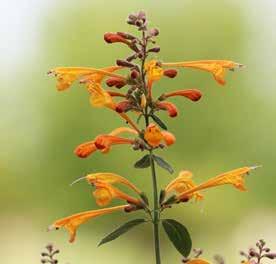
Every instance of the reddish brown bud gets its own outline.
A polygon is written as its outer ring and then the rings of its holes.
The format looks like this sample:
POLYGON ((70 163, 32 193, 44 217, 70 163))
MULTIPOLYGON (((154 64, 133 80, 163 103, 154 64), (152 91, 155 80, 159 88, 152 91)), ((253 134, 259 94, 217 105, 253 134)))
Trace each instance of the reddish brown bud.
POLYGON ((116 112, 121 113, 126 112, 134 107, 133 106, 131 103, 132 102, 130 102, 126 100, 126 101, 119 102, 116 106, 116 112))
POLYGON ((114 33, 113 33, 107 32, 109 33, 105 33, 104 36, 104 40, 108 43, 112 43, 121 42, 126 44, 129 45, 129 42, 123 37, 118 34, 114 33))
POLYGON ((135 79, 139 76, 139 72, 136 70, 132 70, 131 73, 131 78, 134 79, 135 79))
POLYGON ((178 70, 172 69, 168 69, 164 71, 164 75, 170 78, 175 78, 176 77, 178 72, 176 71, 178 70))
POLYGON ((117 32, 118 35, 126 39, 132 40, 136 39, 136 37, 128 33, 122 32, 117 32))
POLYGON ((150 49, 149 48, 148 52, 153 52, 157 53, 160 52, 160 47, 155 47, 150 49))
POLYGON ((156 103, 156 105, 159 109, 166 110, 168 113, 170 117, 176 117, 178 113, 178 111, 175 105, 169 102, 165 101, 164 102, 160 102, 156 103))
POLYGON ((116 77, 112 77, 106 80, 106 82, 107 86, 111 87, 115 86, 115 87, 120 89, 121 88, 125 86, 126 85, 126 81, 123 79, 116 77))
POLYGON ((179 90, 171 93, 165 94, 162 97, 162 98, 166 98, 176 96, 183 96, 193 101, 198 101, 202 97, 202 93, 199 90, 195 89, 188 89, 186 90, 179 90))
POLYGON ((270 259, 275 259, 276 257, 276 253, 267 253, 269 254, 265 254, 264 256, 270 259))
POLYGON ((126 95, 125 94, 113 91, 111 91, 107 90, 107 92, 110 96, 115 97, 126 97, 126 95))
POLYGON ((149 30, 149 34, 152 36, 158 36, 159 34, 159 30, 157 28, 153 28, 149 30))
POLYGON ((116 59, 116 64, 119 66, 131 68, 136 66, 135 65, 127 61, 118 59, 117 61, 116 59))

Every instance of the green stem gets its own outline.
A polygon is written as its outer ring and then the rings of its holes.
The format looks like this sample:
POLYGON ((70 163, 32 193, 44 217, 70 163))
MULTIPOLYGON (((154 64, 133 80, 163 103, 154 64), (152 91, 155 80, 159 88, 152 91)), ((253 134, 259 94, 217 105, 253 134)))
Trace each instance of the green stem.
POLYGON ((159 223, 160 221, 158 207, 159 207, 158 202, 158 195, 157 180, 156 176, 155 167, 152 150, 150 150, 150 159, 152 178, 153 187, 154 205, 153 223, 154 227, 154 240, 155 248, 156 264, 161 264, 160 249, 159 227, 159 223))
MULTIPOLYGON (((153 212, 153 219, 152 217, 153 229, 154 238, 155 254, 156 264, 161 264, 160 246, 159 227, 160 218, 159 209, 159 204, 158 191, 156 173, 155 169, 155 165, 153 155, 153 149, 149 150, 150 160, 152 178, 153 188, 154 205, 153 212)), ((146 56, 146 50, 147 42, 145 37, 145 33, 143 30, 142 42, 143 40, 143 51, 142 49, 143 55, 141 67, 142 81, 142 82, 144 90, 146 91, 146 85, 144 69, 146 56)), ((146 127, 149 125, 149 107, 147 103, 144 114, 146 127)))

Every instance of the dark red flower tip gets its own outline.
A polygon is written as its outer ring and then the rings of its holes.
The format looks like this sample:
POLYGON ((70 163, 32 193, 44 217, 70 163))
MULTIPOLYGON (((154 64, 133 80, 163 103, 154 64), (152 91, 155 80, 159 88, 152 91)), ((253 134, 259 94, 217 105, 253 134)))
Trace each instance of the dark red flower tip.
POLYGON ((129 42, 122 36, 116 33, 107 32, 109 33, 105 33, 104 36, 104 40, 108 43, 112 43, 121 42, 127 44, 129 44, 129 42))
POLYGON ((117 104, 115 110, 117 111, 115 112, 121 113, 125 112, 131 109, 132 107, 133 109, 133 106, 129 101, 125 100, 126 101, 122 101, 117 104))
POLYGON ((125 86, 126 85, 126 81, 120 78, 116 77, 112 77, 106 80, 106 82, 107 86, 111 87, 115 86, 115 87, 120 89, 121 88, 125 86))
POLYGON ((164 71, 164 75, 170 78, 175 78, 176 77, 178 72, 176 71, 178 70, 172 69, 168 69, 164 71))
POLYGON ((200 91, 196 89, 187 89, 185 90, 180 90, 166 94, 163 95, 164 99, 165 98, 176 96, 183 96, 193 101, 197 101, 201 99, 202 95, 201 91, 200 91))
POLYGON ((131 71, 131 75, 130 73, 132 79, 136 79, 139 75, 139 72, 138 71, 134 69, 134 70, 131 71))
POLYGON ((156 103, 156 105, 159 109, 166 110, 168 113, 170 117, 176 117, 178 113, 177 107, 172 103, 171 102, 164 101, 156 103))

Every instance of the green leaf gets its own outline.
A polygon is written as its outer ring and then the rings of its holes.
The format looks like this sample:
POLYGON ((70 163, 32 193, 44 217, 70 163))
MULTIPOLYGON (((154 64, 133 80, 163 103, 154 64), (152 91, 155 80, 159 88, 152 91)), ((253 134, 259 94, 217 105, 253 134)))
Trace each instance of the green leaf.
POLYGON ((102 246, 100 245, 107 243, 116 239, 127 232, 134 227, 138 225, 146 222, 146 220, 144 219, 134 219, 136 220, 132 220, 124 224, 103 238, 98 245, 98 246, 102 246))
POLYGON ((134 167, 137 168, 146 168, 150 166, 150 154, 149 156, 148 154, 144 156, 134 164, 134 167))
POLYGON ((184 226, 180 223, 172 219, 166 219, 162 221, 162 223, 163 227, 170 240, 175 247, 184 257, 188 257, 191 251, 192 247, 192 241, 189 233, 186 227, 184 226))
POLYGON ((169 173, 173 174, 174 172, 174 171, 170 164, 166 162, 163 158, 159 157, 160 156, 153 155, 153 157, 157 164, 161 167, 169 172, 169 173))
POLYGON ((154 121, 162 128, 165 130, 167 130, 168 129, 166 125, 160 118, 153 114, 151 116, 154 121))

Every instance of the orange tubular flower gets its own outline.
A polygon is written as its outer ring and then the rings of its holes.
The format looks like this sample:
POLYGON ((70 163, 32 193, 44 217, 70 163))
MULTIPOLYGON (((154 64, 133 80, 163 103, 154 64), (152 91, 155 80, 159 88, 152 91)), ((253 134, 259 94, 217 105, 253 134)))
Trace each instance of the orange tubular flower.
POLYGON ((161 143, 163 140, 167 146, 174 144, 175 140, 176 140, 174 135, 171 133, 167 131, 161 131, 157 125, 152 123, 146 128, 146 130, 144 134, 144 138, 150 146, 154 147, 158 147, 161 143))
POLYGON ((103 153, 108 153, 112 145, 125 144, 133 144, 135 140, 131 139, 123 138, 116 136, 124 132, 128 132, 137 135, 137 132, 133 129, 125 127, 121 127, 114 130, 110 133, 106 135, 100 135, 98 136, 93 140, 82 144, 77 147, 74 152, 77 156, 81 158, 85 158, 96 151, 96 150, 100 150, 103 153))
POLYGON ((152 91, 152 85, 154 81, 158 81, 163 76, 164 72, 164 71, 156 60, 151 60, 145 64, 145 69, 147 73, 148 85, 147 84, 149 91, 148 89, 149 96, 150 98, 152 94, 151 89, 152 91))
POLYGON ((117 183, 122 184, 130 188, 138 194, 141 194, 141 191, 133 184, 125 178, 119 175, 112 173, 92 173, 94 174, 89 174, 85 177, 87 181, 89 184, 93 184, 97 182, 102 182, 110 184, 115 184, 117 183))
POLYGON ((202 95, 202 94, 199 90, 195 89, 188 89, 184 90, 179 90, 172 92, 164 94, 160 97, 165 99, 167 98, 177 96, 182 96, 187 98, 191 100, 192 101, 197 101, 201 99, 202 95))
POLYGON ((123 211, 129 206, 127 205, 122 205, 120 206, 119 206, 97 210, 88 211, 76 214, 73 215, 56 221, 48 228, 49 231, 55 229, 59 230, 58 229, 62 227, 63 227, 69 231, 70 237, 69 241, 70 243, 74 242, 74 241, 76 237, 77 228, 82 224, 95 217, 111 213, 117 211, 123 211))
POLYGON ((141 204, 140 200, 132 197, 116 188, 110 184, 100 181, 96 181, 93 183, 93 187, 94 185, 96 189, 93 193, 94 198, 95 196, 96 202, 99 206, 105 206, 109 204, 113 199, 120 199, 128 202, 129 203, 134 204, 139 206, 141 204))
MULTIPOLYGON (((69 68, 64 67, 60 68, 56 68, 50 71, 49 70, 49 74, 54 74, 58 79, 57 89, 61 91, 70 87, 75 80, 80 79, 80 82, 86 85, 86 87, 90 95, 90 102, 92 106, 97 107, 106 107, 115 110, 116 108, 116 103, 112 100, 112 95, 103 89, 101 85, 102 80, 107 76, 113 77, 118 80, 121 79, 124 83, 125 79, 122 75, 114 74, 113 72, 123 68, 120 66, 113 66, 104 68, 100 69, 88 68, 77 67, 69 68)), ((138 132, 140 132, 138 128, 135 124, 126 114, 123 113, 119 115, 125 120, 138 132)))
MULTIPOLYGON (((181 171, 178 177, 170 183, 169 183, 165 189, 166 194, 168 194, 172 192, 174 192, 178 194, 182 193, 195 187, 197 187, 196 186, 192 179, 192 173, 189 171, 181 171)), ((204 199, 203 198, 203 196, 198 192, 194 192, 187 196, 186 195, 187 199, 190 199, 194 197, 196 201, 204 199)))
POLYGON ((103 69, 98 69, 86 67, 58 67, 53 69, 48 72, 48 74, 54 74, 57 78, 58 83, 57 84, 57 88, 60 92, 61 91, 68 89, 72 84, 75 81, 82 78, 89 79, 93 74, 94 76, 92 77, 98 77, 94 80, 99 83, 100 83, 105 76, 117 77, 123 79, 125 78, 121 76, 113 73, 113 72, 122 68, 123 67, 117 66, 110 66, 112 67, 101 68, 103 69))
POLYGON ((219 175, 213 178, 212 178, 205 182, 199 185, 193 187, 183 192, 178 196, 178 200, 181 200, 186 199, 192 194, 193 194, 198 191, 209 188, 227 184, 232 184, 233 186, 241 191, 246 191, 246 189, 244 185, 244 176, 250 172, 250 171, 255 169, 259 167, 257 166, 253 166, 255 167, 244 167, 233 170, 219 175))
POLYGON ((214 78, 219 84, 223 85, 225 84, 225 80, 224 78, 226 69, 233 70, 236 68, 239 68, 243 66, 242 64, 236 63, 232 61, 224 60, 201 60, 199 61, 189 61, 185 62, 167 63, 162 63, 163 66, 174 67, 181 67, 198 69, 212 73, 214 78))
POLYGON ((160 101, 162 102, 157 102, 156 105, 159 109, 165 110, 167 111, 169 116, 172 117, 176 117, 178 113, 177 107, 172 103, 170 102, 164 101, 160 101))

